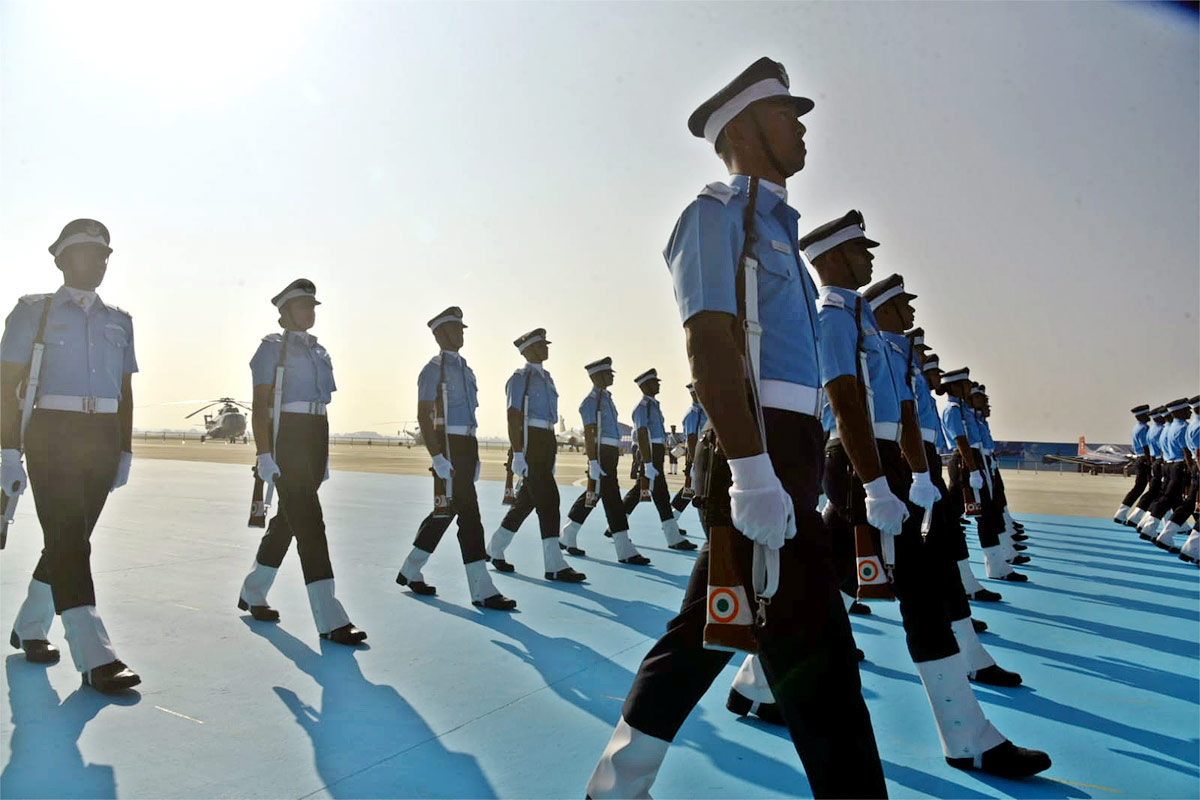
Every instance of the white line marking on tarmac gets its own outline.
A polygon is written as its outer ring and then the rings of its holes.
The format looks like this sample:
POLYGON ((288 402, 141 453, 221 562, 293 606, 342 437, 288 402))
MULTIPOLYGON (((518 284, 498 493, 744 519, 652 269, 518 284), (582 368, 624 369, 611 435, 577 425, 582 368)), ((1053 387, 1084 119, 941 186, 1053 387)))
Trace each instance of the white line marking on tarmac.
POLYGON ((180 603, 173 603, 177 606, 186 609, 196 611, 201 611, 202 609, 194 607, 180 603))
POLYGON ((1126 793, 1122 790, 1107 787, 1086 783, 1072 781, 1051 777, 1046 777, 1045 779, 1070 785, 1101 790, 1114 793, 1126 793))
POLYGON ((161 711, 202 725, 205 722, 189 716, 157 705, 153 707, 161 711))

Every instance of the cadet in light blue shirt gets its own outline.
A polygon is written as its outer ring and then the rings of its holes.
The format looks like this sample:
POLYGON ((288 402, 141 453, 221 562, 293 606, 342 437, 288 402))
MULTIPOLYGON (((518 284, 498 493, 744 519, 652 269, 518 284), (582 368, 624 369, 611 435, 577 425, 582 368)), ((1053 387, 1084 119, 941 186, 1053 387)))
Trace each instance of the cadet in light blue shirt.
MULTIPOLYGON (((1176 533, 1186 532, 1184 526, 1188 519, 1196 514, 1197 495, 1200 490, 1200 469, 1196 460, 1197 438, 1200 434, 1200 422, 1194 413, 1200 404, 1200 397, 1194 397, 1189 400, 1180 400, 1173 404, 1178 409, 1176 418, 1171 424, 1184 423, 1178 447, 1183 463, 1172 465, 1177 472, 1180 499, 1171 510, 1164 512, 1163 526, 1154 543, 1171 552, 1179 552, 1180 548, 1175 545, 1176 533)), ((1188 554, 1180 554, 1183 560, 1193 557, 1190 550, 1188 554)), ((1195 549, 1196 541, 1189 539, 1195 549)))
POLYGON ((1151 421, 1146 430, 1146 445, 1152 461, 1149 482, 1145 490, 1136 502, 1126 521, 1128 525, 1138 527, 1141 532, 1143 525, 1148 525, 1152 518, 1148 512, 1161 495, 1165 486, 1166 472, 1162 456, 1162 448, 1161 435, 1165 432, 1167 416, 1166 407, 1160 406, 1151 410, 1151 421))
MULTIPOLYGON (((102 301, 96 293, 106 274, 111 251, 109 230, 97 220, 79 219, 67 224, 49 249, 64 285, 54 293, 22 297, 7 318, 0 348, 4 368, 0 394, 0 484, 8 502, 6 517, 10 518, 31 477, 44 546, 12 629, 12 643, 33 663, 46 664, 58 661, 61 653, 47 638, 56 613, 61 616, 73 661, 85 685, 106 693, 127 689, 139 683, 141 678, 119 661, 98 614, 89 558, 91 534, 110 492, 126 484, 130 473, 133 408, 132 373, 137 372, 132 321, 128 313, 102 301), (17 387, 29 380, 36 351, 40 351, 40 381, 33 396, 21 396, 17 387), (37 401, 23 430, 22 410, 25 400, 37 401), (28 459, 28 477, 22 462, 23 450, 28 459)), ((21 533, 33 534, 36 526, 21 529, 21 533)))
POLYGON ((1193 412, 1192 417, 1188 424, 1185 441, 1186 446, 1192 451, 1194 456, 1200 457, 1200 395, 1189 400, 1193 412))
MULTIPOLYGON (((643 457, 642 466, 644 478, 648 481, 652 501, 659 514, 661 526, 668 548, 684 551, 695 550, 698 546, 684 538, 684 532, 679 529, 663 471, 666 449, 666 436, 664 418, 656 396, 660 390, 660 383, 655 369, 650 369, 636 377, 635 381, 644 394, 632 413, 634 441, 643 457)), ((624 508, 627 516, 631 515, 641 500, 641 487, 636 483, 624 496, 624 508)))
MULTIPOLYGON (((477 425, 476 412, 478 405, 478 389, 475 374, 461 354, 455 351, 443 350, 420 371, 418 378, 418 402, 438 403, 440 384, 444 379, 446 386, 449 434, 474 437, 477 425)), ((438 420, 442 418, 442 409, 439 404, 435 409, 438 420)))
POLYGON ((1185 455, 1186 421, 1191 412, 1187 398, 1179 398, 1166 405, 1167 418, 1160 440, 1163 463, 1163 487, 1158 497, 1147 509, 1147 514, 1151 519, 1149 523, 1144 521, 1139 528, 1143 536, 1153 538, 1156 545, 1164 549, 1175 551, 1174 536, 1181 526, 1172 519, 1188 491, 1190 480, 1190 452, 1185 455), (1156 528, 1158 523, 1162 524, 1161 530, 1156 528))
MULTIPOLYGON (((684 469, 685 482, 671 499, 671 505, 677 520, 693 500, 694 494, 692 483, 692 469, 700 434, 707 423, 707 415, 698 400, 693 382, 686 385, 692 399, 692 404, 682 420, 683 438, 687 451, 684 469)), ((686 531, 680 531, 686 535, 686 531)))
POLYGON ((512 572, 516 567, 505 559, 505 551, 526 518, 536 510, 539 522, 546 579, 573 583, 585 580, 587 575, 570 568, 560 550, 559 532, 560 508, 559 492, 554 476, 557 448, 554 426, 558 420, 558 394, 552 378, 542 363, 550 356, 545 328, 537 328, 517 338, 513 343, 526 360, 526 365, 513 373, 506 385, 508 429, 512 450, 512 472, 522 479, 514 504, 488 543, 487 552, 493 566, 501 572, 512 572))
MULTIPOLYGON (((901 399, 913 399, 904 380, 894 378, 887 350, 888 345, 879 330, 870 306, 856 290, 827 286, 821 289, 820 311, 821 345, 820 359, 822 384, 826 384, 843 375, 859 375, 866 386, 872 417, 878 437, 897 441, 901 399), (859 339, 857 318, 861 320, 861 351, 855 352, 852 344, 859 339), (865 358, 865 373, 859 358, 865 358), (886 436, 878 432, 891 430, 886 436)), ((826 404, 822 414, 822 426, 836 439, 836 422, 832 407, 826 404)))
POLYGON ((354 627, 334 591, 334 580, 318 489, 328 477, 328 449, 329 431, 326 406, 336 388, 330 356, 308 331, 315 325, 317 301, 313 281, 297 278, 270 300, 278 311, 282 333, 264 337, 250 363, 253 383, 252 422, 257 450, 256 477, 272 486, 279 496, 279 507, 260 543, 251 571, 244 579, 237 605, 257 620, 278 621, 280 613, 268 605, 267 596, 286 553, 295 538, 314 621, 321 638, 352 647, 366 639, 368 634, 354 627), (282 362, 284 372, 280 405, 275 408, 276 368, 282 362))
POLYGON ((1145 489, 1150 478, 1151 466, 1151 458, 1146 455, 1149 448, 1147 440, 1148 424, 1150 410, 1148 405, 1143 404, 1133 407, 1130 412, 1135 415, 1135 422, 1131 434, 1132 449, 1135 455, 1136 471, 1135 483, 1123 499, 1114 517, 1114 522, 1121 524, 1131 524, 1130 515, 1132 508, 1145 489))

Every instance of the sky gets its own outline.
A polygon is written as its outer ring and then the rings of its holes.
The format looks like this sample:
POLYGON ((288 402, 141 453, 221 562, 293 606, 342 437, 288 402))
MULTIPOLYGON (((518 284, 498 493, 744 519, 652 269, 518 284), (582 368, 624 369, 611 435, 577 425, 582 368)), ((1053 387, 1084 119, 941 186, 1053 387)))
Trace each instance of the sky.
POLYGON ((618 373, 613 392, 625 423, 640 394, 631 378, 657 367, 667 422, 683 418, 689 377, 683 335, 662 250, 676 217, 707 183, 728 177, 709 145, 686 131, 689 112, 761 55, 784 62, 793 88, 817 103, 805 118, 808 165, 788 182, 802 234, 857 207, 877 241, 876 279, 898 271, 917 297, 917 320, 946 368, 968 365, 992 396, 997 440, 1125 442, 1133 406, 1200 393, 1200 42, 1196 15, 1146 3, 468 3, 77 3, 0 1, 0 307, 62 284, 46 248, 70 218, 95 217, 110 227, 114 251, 100 296, 132 313, 136 332, 135 425, 144 429, 187 427, 179 401, 250 395, 249 361, 261 337, 278 329, 270 298, 297 276, 314 280, 322 303, 313 332, 331 352, 339 388, 330 407, 331 430, 393 433, 416 414, 416 374, 437 350, 425 322, 450 304, 462 306, 469 327, 463 352, 478 376, 480 435, 504 435, 504 381, 523 361, 511 341, 531 328, 546 327, 562 416, 578 427, 577 405, 590 387, 583 364, 609 354, 618 373))

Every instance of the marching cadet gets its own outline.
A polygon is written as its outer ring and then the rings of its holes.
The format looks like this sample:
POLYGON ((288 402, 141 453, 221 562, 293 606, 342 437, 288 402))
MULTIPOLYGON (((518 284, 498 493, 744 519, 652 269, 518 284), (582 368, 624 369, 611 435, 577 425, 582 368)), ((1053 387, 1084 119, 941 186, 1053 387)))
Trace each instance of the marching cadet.
POLYGON ((109 493, 127 483, 132 459, 132 374, 138 372, 131 315, 101 300, 95 292, 105 276, 111 250, 109 230, 97 220, 77 219, 67 224, 49 249, 64 281, 56 293, 23 296, 7 318, 0 346, 0 391, 6 399, 0 406, 0 471, 7 506, 15 503, 27 484, 31 486, 45 543, 9 640, 32 663, 55 663, 61 654, 47 639, 55 614, 60 614, 71 655, 84 685, 109 694, 139 685, 140 677, 119 660, 98 612, 90 563, 90 537, 109 493), (28 477, 21 464, 22 449, 28 458, 28 477))
POLYGON ((950 447, 946 440, 932 392, 941 390, 941 378, 940 361, 936 353, 929 353, 925 356, 920 373, 915 377, 914 393, 917 399, 918 414, 932 479, 942 495, 941 512, 944 523, 952 533, 954 555, 962 584, 968 599, 980 602, 998 602, 1003 598, 999 593, 988 590, 979 583, 971 568, 964 527, 962 523, 963 501, 961 493, 951 492, 944 480, 940 452, 950 452, 950 447))
POLYGON ((417 414, 423 440, 433 462, 432 470, 438 479, 451 487, 445 498, 447 508, 435 508, 419 527, 413 548, 396 576, 396 582, 420 595, 434 595, 437 589, 425 582, 421 571, 453 520, 458 520, 458 539, 473 605, 497 610, 510 611, 516 607, 516 601, 506 597, 497 590, 488 572, 484 536, 476 489, 480 466, 476 434, 477 382, 473 372, 460 352, 464 339, 463 313, 459 307, 451 306, 426 323, 441 349, 419 373, 417 414))
POLYGON ((525 366, 515 371, 506 384, 508 429, 513 452, 512 469, 514 475, 522 479, 515 503, 491 538, 487 548, 488 558, 499 572, 512 572, 516 568, 505 559, 505 552, 523 521, 536 509, 541 533, 546 579, 570 583, 582 582, 586 576, 567 565, 560 548, 559 533, 560 506, 559 491, 554 479, 557 443, 553 428, 558 419, 558 394, 551 375, 543 365, 549 354, 545 328, 538 328, 519 337, 513 343, 526 360, 525 366))
POLYGON ((313 617, 320 637, 344 645, 356 645, 367 639, 367 633, 354 627, 335 593, 335 586, 318 489, 328 477, 328 423, 325 409, 337 388, 329 353, 308 331, 316 322, 315 284, 307 279, 296 279, 270 300, 279 313, 281 332, 264 336, 250 363, 253 383, 252 424, 257 451, 256 476, 279 493, 279 507, 260 543, 251 572, 244 578, 237 605, 257 620, 278 621, 279 612, 269 606, 266 598, 293 537, 296 541, 313 617), (282 368, 282 386, 276 385, 282 368))
MULTIPOLYGON (((684 537, 678 526, 663 471, 665 452, 665 437, 664 420, 659 403, 655 398, 661 389, 655 368, 636 376, 635 381, 644 394, 633 412, 634 438, 643 457, 642 468, 644 476, 649 484, 653 503, 659 514, 662 529, 668 547, 673 550, 688 551, 696 550, 698 546, 684 537)), ((631 514, 640 501, 640 487, 637 481, 624 498, 624 509, 627 516, 631 514)))
POLYGON ((669 474, 674 475, 678 474, 678 456, 676 448, 681 443, 680 438, 675 425, 671 425, 665 440, 665 449, 669 464, 669 474))
POLYGON ((1159 498, 1147 511, 1151 516, 1160 521, 1161 529, 1150 527, 1146 532, 1160 548, 1175 551, 1174 538, 1181 526, 1171 520, 1188 491, 1193 464, 1191 454, 1186 445, 1187 421, 1192 414, 1187 398, 1179 398, 1168 405, 1167 410, 1172 416, 1161 439, 1164 465, 1164 488, 1159 498))
MULTIPOLYGON (((822 440, 814 286, 798 255, 797 212, 787 204, 786 180, 805 165, 804 128, 797 118, 812 109, 813 101, 789 94, 787 74, 779 63, 763 57, 692 113, 688 129, 713 145, 732 176, 729 183, 710 183, 681 215, 664 252, 673 280, 697 396, 708 414, 720 448, 708 473, 703 515, 710 534, 718 526, 739 530, 745 569, 750 567, 750 549, 761 547, 778 553, 778 591, 758 611, 753 630, 761 662, 816 797, 886 797, 886 786, 861 686, 849 623, 838 592, 824 528, 817 511, 822 440), (756 386, 760 407, 735 387, 756 386), (739 303, 739 282, 757 301, 739 303)), ((591 798, 646 797, 677 730, 731 657, 731 652, 704 648, 710 551, 707 543, 698 555, 680 612, 641 664, 615 730, 586 788, 591 798)), ((734 604, 731 619, 755 619, 755 608, 734 604)))
MULTIPOLYGON (((627 517, 620 493, 617 476, 618 463, 620 458, 620 436, 616 409, 608 388, 615 380, 611 357, 607 357, 588 363, 585 367, 594 388, 584 399, 579 408, 585 431, 585 448, 588 458, 588 475, 603 506, 619 562, 636 566, 645 566, 651 563, 650 559, 639 553, 629 538, 627 517)), ((588 491, 584 490, 573 505, 568 515, 568 522, 560 534, 561 544, 570 555, 585 556, 585 551, 578 547, 578 532, 594 507, 588 504, 588 491)))
POLYGON ((1158 406, 1150 411, 1151 420, 1146 433, 1146 443, 1151 459, 1150 478, 1145 491, 1134 505, 1132 513, 1127 517, 1126 524, 1141 530, 1144 523, 1149 523, 1151 518, 1147 511, 1159 495, 1163 484, 1163 466, 1161 458, 1160 436, 1163 431, 1166 418, 1166 407, 1158 406))
MULTIPOLYGON (((670 500, 676 521, 692 502, 694 495, 694 488, 692 484, 692 470, 700 433, 707 423, 707 416, 697 398, 693 382, 686 385, 691 398, 691 405, 683 420, 683 441, 686 451, 684 471, 685 483, 670 500)), ((681 528, 681 533, 686 534, 681 528)))
POLYGON ((1124 524, 1134 504, 1144 491, 1149 480, 1151 461, 1150 450, 1146 442, 1150 410, 1148 405, 1142 404, 1131 409, 1135 422, 1131 434, 1132 447, 1136 458, 1137 468, 1134 485, 1124 498, 1113 518, 1115 523, 1124 524))
POLYGON ((1014 746, 987 720, 970 686, 970 680, 1008 686, 1020 684, 1020 675, 1000 669, 979 642, 957 570, 934 511, 942 496, 930 478, 923 440, 908 376, 911 360, 903 330, 912 324, 911 298, 898 274, 878 281, 861 294, 855 290, 870 279, 875 242, 867 237, 861 213, 854 211, 803 236, 799 243, 822 280, 820 300, 821 372, 828 403, 826 413, 834 423, 826 453, 825 492, 849 538, 850 526, 865 522, 880 533, 881 559, 899 603, 909 651, 928 696, 947 761, 952 767, 1011 777, 1028 777, 1051 766, 1047 754, 1014 746), (922 534, 925 516, 931 519, 928 536, 922 534))
MULTIPOLYGON (((1196 523, 1181 549, 1180 556, 1181 560, 1196 563, 1200 560, 1200 396, 1195 396, 1189 400, 1193 413, 1192 419, 1186 431, 1185 444, 1191 450, 1193 467, 1192 486, 1190 495, 1190 508, 1186 509, 1193 517, 1196 523)), ((1181 522, 1186 521, 1186 514, 1181 521, 1176 515, 1172 521, 1181 522)), ((1185 506, 1189 503, 1185 498, 1185 506)), ((1182 505, 1180 510, 1185 510, 1182 505)))
POLYGON ((953 499, 968 489, 975 497, 980 509, 976 520, 977 530, 985 561, 985 570, 988 578, 1016 582, 1026 582, 1028 577, 1014 570, 1008 560, 1008 555, 999 538, 1005 527, 1001 513, 992 499, 984 473, 986 468, 980 448, 981 436, 970 406, 971 381, 968 368, 944 371, 941 382, 949 398, 949 402, 942 415, 943 426, 955 449, 949 465, 950 483, 949 488, 953 499))
POLYGON ((990 415, 990 407, 984 384, 976 384, 972 387, 970 398, 975 421, 980 437, 980 450, 992 499, 1002 519, 1003 529, 1000 535, 1008 563, 1015 565, 1020 565, 1031 561, 1031 556, 1020 552, 1028 548, 1016 538, 1025 536, 1011 515, 1007 506, 1007 498, 999 467, 994 457, 995 443, 990 432, 990 427, 987 420, 990 415))

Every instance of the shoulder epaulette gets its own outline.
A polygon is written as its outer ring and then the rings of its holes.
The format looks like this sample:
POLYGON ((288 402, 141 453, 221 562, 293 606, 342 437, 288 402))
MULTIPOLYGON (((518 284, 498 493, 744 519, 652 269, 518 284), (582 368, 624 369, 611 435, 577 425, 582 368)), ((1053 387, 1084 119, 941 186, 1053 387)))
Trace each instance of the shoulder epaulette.
POLYGON ((283 337, 281 333, 272 333, 263 337, 262 342, 279 343, 283 342, 283 337))
POLYGON ((825 308, 845 308, 845 299, 839 294, 835 292, 827 292, 820 295, 820 307, 825 308))
POLYGON ((120 313, 132 319, 132 314, 129 312, 121 308, 111 304, 105 302, 105 306, 109 309, 120 313))
POLYGON ((719 201, 724 205, 728 205, 732 198, 738 195, 740 191, 738 188, 731 186, 722 182, 714 182, 709 184, 700 192, 699 197, 711 197, 719 201))
POLYGON ((21 297, 20 301, 30 305, 34 305, 47 298, 51 297, 51 294, 30 294, 21 297))

